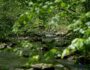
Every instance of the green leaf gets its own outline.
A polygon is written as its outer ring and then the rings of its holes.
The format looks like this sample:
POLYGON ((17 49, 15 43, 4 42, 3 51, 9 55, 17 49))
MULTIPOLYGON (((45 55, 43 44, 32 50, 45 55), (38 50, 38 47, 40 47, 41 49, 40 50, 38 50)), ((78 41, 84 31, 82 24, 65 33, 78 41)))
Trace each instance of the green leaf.
POLYGON ((83 39, 77 38, 73 40, 71 44, 71 45, 68 46, 63 52, 61 58, 65 58, 64 57, 69 55, 73 53, 78 50, 79 51, 83 51, 85 47, 84 46, 84 41, 86 40, 83 39))
POLYGON ((90 12, 88 12, 84 15, 87 17, 90 17, 90 12))
POLYGON ((39 61, 40 56, 38 55, 33 55, 33 56, 29 58, 29 64, 32 64, 40 62, 39 61))
POLYGON ((85 40, 85 44, 89 46, 90 46, 90 37, 89 37, 85 40))
POLYGON ((58 3, 62 1, 63 0, 55 0, 55 3, 58 3))
POLYGON ((70 54, 69 48, 66 48, 63 52, 61 56, 62 60, 65 56, 71 55, 70 54))
POLYGON ((85 34, 86 36, 90 36, 90 29, 89 27, 86 31, 85 29, 85 34))
POLYGON ((66 6, 67 5, 63 2, 61 2, 61 7, 65 8, 66 6))
POLYGON ((46 61, 49 60, 53 59, 55 56, 59 54, 59 53, 58 49, 54 48, 52 49, 46 53, 44 55, 46 61))

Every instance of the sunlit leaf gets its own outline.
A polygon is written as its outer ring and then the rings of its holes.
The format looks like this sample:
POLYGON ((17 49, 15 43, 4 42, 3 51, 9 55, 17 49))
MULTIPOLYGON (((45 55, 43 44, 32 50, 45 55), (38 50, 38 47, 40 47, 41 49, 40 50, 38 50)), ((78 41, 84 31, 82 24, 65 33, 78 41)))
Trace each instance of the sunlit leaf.
POLYGON ((78 50, 79 51, 83 51, 85 49, 84 42, 86 40, 83 39, 77 38, 73 40, 71 44, 71 45, 68 46, 63 52, 61 57, 64 58, 64 57, 69 55, 73 53, 78 50))

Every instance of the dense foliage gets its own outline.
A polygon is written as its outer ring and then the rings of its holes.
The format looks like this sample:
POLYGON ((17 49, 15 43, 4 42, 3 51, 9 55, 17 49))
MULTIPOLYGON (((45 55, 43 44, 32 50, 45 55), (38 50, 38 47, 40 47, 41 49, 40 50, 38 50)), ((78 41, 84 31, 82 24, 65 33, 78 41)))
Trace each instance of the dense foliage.
MULTIPOLYGON (((1 62, 0 66, 5 67, 3 68, 16 67, 29 67, 33 65, 31 64, 44 63, 52 63, 53 65, 57 64, 54 60, 59 58, 60 60, 61 58, 63 59, 66 57, 71 57, 73 53, 75 57, 75 61, 77 61, 79 56, 84 56, 87 60, 87 55, 89 59, 90 57, 90 34, 90 7, 89 9, 90 1, 88 0, 46 0, 4 0, 0 0, 0 58, 1 56, 0 61, 1 59, 0 64, 1 62), (13 61, 13 64, 7 62, 10 58, 14 58, 14 59, 10 61, 13 61), (2 61, 3 58, 6 58, 6 62, 7 63, 3 62, 2 61), (1 55, 9 55, 7 56, 3 56, 1 55), (78 54, 77 56, 77 52, 78 50, 78 54), (15 57, 13 56, 14 54, 15 56, 15 57)), ((68 64, 67 65, 68 67, 68 64)))
POLYGON ((81 15, 80 17, 77 21, 76 20, 74 24, 70 24, 69 28, 71 28, 69 29, 75 31, 73 32, 78 32, 80 34, 79 38, 76 38, 74 39, 69 47, 65 49, 62 55, 62 57, 66 55, 68 55, 76 51, 76 50, 83 51, 81 52, 85 51, 83 54, 87 52, 90 53, 89 51, 90 49, 89 45, 90 45, 89 41, 90 43, 90 20, 89 22, 90 16, 90 12, 85 13, 82 17, 81 15))

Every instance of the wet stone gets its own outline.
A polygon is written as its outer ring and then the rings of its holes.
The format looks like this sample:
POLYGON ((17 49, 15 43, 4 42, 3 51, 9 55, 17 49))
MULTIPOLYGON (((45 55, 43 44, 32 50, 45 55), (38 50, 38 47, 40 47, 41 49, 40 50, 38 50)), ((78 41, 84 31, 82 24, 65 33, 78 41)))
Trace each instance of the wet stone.
POLYGON ((40 63, 42 64, 35 64, 31 66, 33 69, 34 70, 55 70, 54 66, 51 64, 46 64, 40 63))

